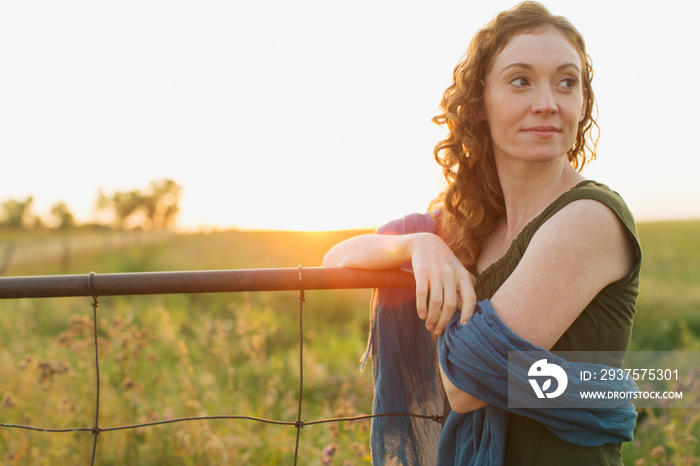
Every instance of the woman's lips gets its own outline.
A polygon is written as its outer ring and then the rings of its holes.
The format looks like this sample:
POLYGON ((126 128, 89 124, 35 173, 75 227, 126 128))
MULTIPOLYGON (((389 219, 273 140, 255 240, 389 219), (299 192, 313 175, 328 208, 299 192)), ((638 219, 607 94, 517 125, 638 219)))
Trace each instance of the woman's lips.
POLYGON ((559 132, 558 128, 551 126, 538 126, 534 127, 531 127, 523 129, 523 132, 533 136, 543 138, 550 137, 559 132))

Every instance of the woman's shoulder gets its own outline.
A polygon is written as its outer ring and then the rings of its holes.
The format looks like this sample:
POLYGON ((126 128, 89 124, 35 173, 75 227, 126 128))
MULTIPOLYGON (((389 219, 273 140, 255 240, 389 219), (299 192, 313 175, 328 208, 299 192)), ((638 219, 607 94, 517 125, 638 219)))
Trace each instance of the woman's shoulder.
POLYGON ((559 259, 555 253, 558 246, 565 246, 560 252, 575 256, 572 261, 581 265, 589 261, 596 262, 595 252, 603 251, 603 255, 612 257, 623 251, 622 263, 629 267, 628 279, 632 280, 639 272, 641 264, 641 248, 637 235, 634 219, 629 209, 620 195, 605 185, 591 180, 585 180, 560 196, 524 228, 513 242, 506 255, 490 266, 479 277, 479 284, 483 287, 484 295, 493 294, 513 272, 527 252, 549 258, 556 263, 559 259))
POLYGON ((538 232, 543 225, 562 222, 567 223, 575 223, 579 221, 591 222, 591 228, 595 228, 595 224, 600 228, 607 229, 614 227, 616 223, 620 223, 628 234, 633 238, 634 242, 638 242, 635 219, 631 211, 620 194, 604 184, 591 180, 584 180, 571 189, 561 195, 554 201, 526 227, 525 235, 527 243, 538 232))
POLYGON ((579 241, 584 241, 587 246, 579 248, 582 262, 586 255, 590 254, 592 245, 597 245, 596 249, 605 250, 614 255, 624 250, 621 259, 622 269, 627 272, 638 270, 641 260, 641 249, 633 215, 620 195, 604 184, 588 180, 563 195, 554 204, 552 211, 540 220, 540 226, 531 233, 533 241, 550 243, 557 240, 578 238, 579 241))
POLYGON ((580 200, 586 200, 596 201, 614 212, 626 226, 634 229, 636 234, 636 229, 633 214, 620 194, 605 184, 592 180, 584 180, 559 198, 559 202, 562 208, 573 202, 580 200))
POLYGON ((586 197, 572 199, 554 212, 542 225, 535 234, 539 235, 546 230, 557 230, 559 234, 569 236, 572 229, 584 231, 587 235, 595 236, 601 239, 614 230, 624 231, 624 222, 620 221, 619 215, 606 203, 594 198, 586 197))

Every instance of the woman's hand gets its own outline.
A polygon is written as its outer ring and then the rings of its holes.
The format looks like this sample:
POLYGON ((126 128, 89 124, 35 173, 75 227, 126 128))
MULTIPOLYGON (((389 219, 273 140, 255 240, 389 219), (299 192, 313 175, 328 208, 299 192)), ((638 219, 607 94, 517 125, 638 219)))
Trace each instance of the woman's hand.
POLYGON ((476 305, 475 283, 476 279, 461 263, 444 241, 439 236, 429 233, 409 234, 408 249, 411 259, 416 285, 416 303, 419 317, 426 320, 426 328, 436 335, 441 335, 444 331, 447 324, 452 318, 457 308, 461 309, 460 323, 465 324, 473 313, 476 305))
POLYGON ((372 269, 378 269, 395 267, 410 261, 413 268, 416 284, 416 301, 419 318, 426 320, 426 328, 437 335, 441 335, 457 308, 461 309, 461 322, 466 323, 473 313, 476 305, 475 284, 475 277, 467 271, 448 246, 439 236, 429 233, 416 233, 404 235, 365 235, 352 238, 333 247, 326 255, 323 262, 323 267, 350 267, 372 269))

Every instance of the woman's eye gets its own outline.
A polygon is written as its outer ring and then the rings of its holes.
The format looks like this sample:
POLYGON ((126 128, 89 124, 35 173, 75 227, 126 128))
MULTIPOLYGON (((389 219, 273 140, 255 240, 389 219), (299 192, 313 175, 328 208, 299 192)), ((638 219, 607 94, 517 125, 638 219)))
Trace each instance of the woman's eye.
POLYGON ((568 77, 563 79, 560 83, 561 86, 567 89, 572 89, 576 88, 578 81, 579 80, 573 77, 568 77))
POLYGON ((526 87, 530 84, 529 83, 527 79, 523 77, 514 77, 510 82, 510 84, 516 87, 526 87))

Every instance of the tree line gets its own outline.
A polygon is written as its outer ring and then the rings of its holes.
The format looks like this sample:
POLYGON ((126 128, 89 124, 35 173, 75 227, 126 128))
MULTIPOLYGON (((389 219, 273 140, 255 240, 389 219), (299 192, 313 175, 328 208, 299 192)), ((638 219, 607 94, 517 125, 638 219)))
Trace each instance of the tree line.
POLYGON ((23 200, 9 199, 0 202, 0 227, 16 229, 55 229, 62 230, 86 226, 121 229, 168 229, 173 227, 175 219, 180 211, 180 200, 182 188, 174 180, 164 179, 151 182, 146 190, 117 191, 107 195, 101 188, 94 205, 95 217, 89 222, 80 224, 66 203, 61 201, 53 205, 46 216, 36 215, 33 211, 34 197, 30 196, 23 200))

